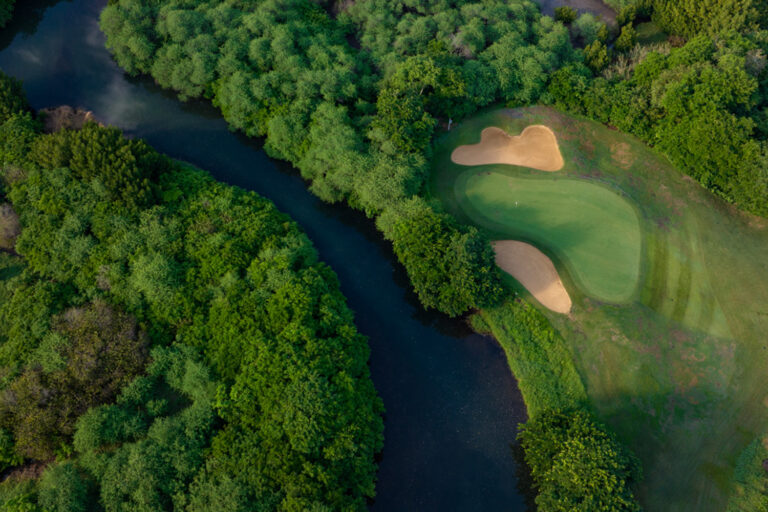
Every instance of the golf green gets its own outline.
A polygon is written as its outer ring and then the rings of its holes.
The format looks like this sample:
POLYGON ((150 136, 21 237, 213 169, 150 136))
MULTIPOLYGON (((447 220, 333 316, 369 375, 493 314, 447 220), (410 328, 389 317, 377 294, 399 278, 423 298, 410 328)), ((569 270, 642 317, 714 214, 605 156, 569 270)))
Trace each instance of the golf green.
POLYGON ((478 168, 470 168, 455 181, 455 192, 467 215, 474 221, 499 237, 525 240, 553 253, 566 266, 574 280, 586 294, 601 300, 620 303, 632 300, 639 281, 642 238, 639 221, 635 210, 628 200, 606 186, 590 181, 542 174, 538 177, 516 177, 494 172, 478 172, 478 168))

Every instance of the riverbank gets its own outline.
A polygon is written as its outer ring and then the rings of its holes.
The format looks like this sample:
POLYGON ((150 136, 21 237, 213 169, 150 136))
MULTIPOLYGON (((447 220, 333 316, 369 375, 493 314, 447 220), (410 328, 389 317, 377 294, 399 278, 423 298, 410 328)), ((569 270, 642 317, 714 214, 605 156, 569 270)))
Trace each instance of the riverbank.
MULTIPOLYGON (((8 45, 0 54, 0 68, 23 79, 33 107, 39 108, 65 103, 92 110, 101 121, 121 127, 131 136, 144 138, 160 151, 210 170, 216 179, 250 189, 268 197, 302 226, 316 245, 321 258, 335 269, 361 332, 370 339, 372 379, 385 403, 385 445, 378 474, 377 495, 371 510, 480 509, 524 510, 524 499, 516 487, 517 467, 508 447, 515 444, 517 424, 526 420, 525 407, 502 350, 491 339, 471 332, 461 320, 450 320, 443 315, 425 312, 410 289, 407 276, 367 217, 342 205, 328 205, 309 193, 295 170, 264 155, 261 142, 230 132, 218 111, 205 101, 180 103, 175 96, 154 85, 152 80, 127 78, 107 53, 97 21, 103 0, 77 0, 60 3, 44 12, 36 29, 23 19, 25 35, 14 38, 4 30, 8 45)), ((38 12, 35 1, 17 8, 38 12)))

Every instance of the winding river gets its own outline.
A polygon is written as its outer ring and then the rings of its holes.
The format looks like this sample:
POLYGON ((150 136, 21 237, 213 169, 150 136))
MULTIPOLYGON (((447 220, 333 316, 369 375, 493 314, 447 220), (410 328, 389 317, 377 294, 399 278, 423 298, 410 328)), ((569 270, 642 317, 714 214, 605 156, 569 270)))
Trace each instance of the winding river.
POLYGON ((372 510, 402 511, 417 510, 525 510, 525 501, 518 487, 518 468, 512 453, 518 423, 526 419, 525 407, 502 351, 494 341, 471 332, 462 321, 424 312, 408 286, 406 274, 369 220, 346 207, 324 204, 306 190, 306 185, 290 166, 271 160, 261 151, 261 142, 230 132, 218 112, 206 102, 181 103, 174 95, 155 86, 151 80, 127 78, 111 59, 97 24, 98 15, 107 0, 27 0, 18 3, 14 21, 0 33, 0 69, 23 80, 31 105, 36 108, 66 104, 92 110, 98 119, 121 128, 131 136, 142 137, 159 150, 210 171, 219 180, 253 190, 266 197, 301 224, 316 245, 322 259, 335 269, 361 332, 370 337, 372 379, 385 404, 385 447, 381 456, 376 499, 371 505, 372 510))

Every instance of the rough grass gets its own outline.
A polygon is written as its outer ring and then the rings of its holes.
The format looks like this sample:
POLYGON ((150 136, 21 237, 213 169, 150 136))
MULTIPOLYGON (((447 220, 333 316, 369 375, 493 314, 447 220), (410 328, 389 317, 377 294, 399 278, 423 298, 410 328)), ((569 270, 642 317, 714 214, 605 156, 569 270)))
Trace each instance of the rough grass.
POLYGON ((499 306, 479 312, 471 318, 472 325, 477 331, 491 334, 498 339, 506 353, 509 364, 518 381, 519 386, 527 407, 528 417, 534 417, 549 409, 570 409, 584 406, 587 400, 586 391, 573 362, 573 357, 561 335, 555 331, 540 312, 528 303, 518 299, 510 299, 499 306))
MULTIPOLYGON (((575 304, 570 318, 541 310, 563 338, 566 349, 557 354, 570 354, 593 408, 642 459, 646 476, 638 494, 646 509, 670 511, 723 510, 737 487, 734 472, 741 453, 768 429, 768 267, 768 221, 743 214, 714 197, 636 139, 589 121, 577 119, 544 107, 513 110, 495 110, 466 121, 438 139, 429 191, 462 220, 472 222, 455 193, 456 180, 462 171, 445 164, 454 145, 474 139, 484 126, 498 126, 514 134, 531 124, 546 124, 556 132, 566 164, 562 173, 571 178, 589 179, 620 191, 637 209, 643 242, 638 291, 628 304, 610 305, 581 294, 566 268, 564 281, 575 304)), ((499 339, 503 347, 520 346, 514 336, 525 337, 508 327, 492 329, 498 337, 513 336, 512 341, 499 339)), ((554 358, 544 359, 542 365, 561 364, 554 358)), ((556 368, 541 368, 541 372, 555 375, 556 368)), ((477 222, 478 227, 493 236, 492 230, 477 222)))

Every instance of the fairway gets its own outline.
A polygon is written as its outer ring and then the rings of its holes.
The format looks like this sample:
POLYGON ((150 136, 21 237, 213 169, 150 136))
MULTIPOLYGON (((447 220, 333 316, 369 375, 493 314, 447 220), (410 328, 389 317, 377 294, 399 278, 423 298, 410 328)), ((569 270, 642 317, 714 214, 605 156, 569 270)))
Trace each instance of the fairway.
POLYGON ((628 201, 607 187, 584 180, 544 176, 523 178, 507 176, 496 172, 477 172, 469 169, 456 180, 456 195, 469 203, 466 212, 476 223, 505 238, 524 239, 555 253, 566 265, 572 277, 590 297, 609 302, 624 302, 631 299, 637 287, 639 276, 641 248, 640 226, 635 211, 628 201))
MULTIPOLYGON (((492 110, 465 121, 436 139, 428 192, 461 222, 478 227, 490 240, 519 240, 532 243, 552 259, 574 306, 567 316, 538 306, 562 335, 595 411, 642 460, 645 477, 638 493, 646 510, 719 512, 726 509, 740 475, 763 470, 761 465, 737 469, 737 461, 750 461, 748 448, 768 432, 768 287, 768 221, 736 211, 674 168, 667 160, 635 138, 590 121, 581 120, 545 107, 492 110), (514 136, 533 124, 548 126, 555 135, 564 163, 561 171, 549 172, 513 165, 459 165, 450 158, 456 147, 477 144, 483 130, 492 126, 514 136)), ((508 335, 504 329, 493 332, 500 339, 508 335)))

